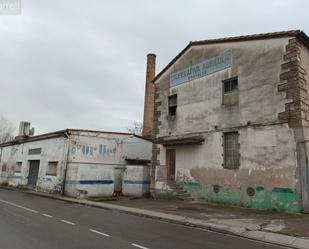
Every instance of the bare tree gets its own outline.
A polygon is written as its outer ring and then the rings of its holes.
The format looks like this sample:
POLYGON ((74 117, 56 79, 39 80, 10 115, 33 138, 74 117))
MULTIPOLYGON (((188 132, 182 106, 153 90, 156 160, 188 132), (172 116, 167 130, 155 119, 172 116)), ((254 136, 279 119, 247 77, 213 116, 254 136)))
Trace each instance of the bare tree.
POLYGON ((127 127, 127 130, 131 133, 135 134, 136 135, 142 135, 143 123, 138 121, 134 121, 132 125, 131 123, 131 125, 127 127))
POLYGON ((11 122, 10 122, 2 116, 0 116, 0 143, 8 142, 9 141, 14 139, 13 133, 15 129, 11 122))

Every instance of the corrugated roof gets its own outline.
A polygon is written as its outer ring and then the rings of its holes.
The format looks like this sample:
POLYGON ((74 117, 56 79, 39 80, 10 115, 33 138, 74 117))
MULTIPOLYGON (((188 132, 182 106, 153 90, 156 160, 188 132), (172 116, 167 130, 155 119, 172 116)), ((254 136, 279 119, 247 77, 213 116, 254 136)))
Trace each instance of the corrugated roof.
POLYGON ((167 71, 190 47, 194 46, 212 44, 222 43, 233 42, 238 42, 254 40, 258 40, 273 39, 285 37, 293 37, 293 36, 299 39, 305 46, 309 48, 309 38, 303 31, 299 30, 291 30, 289 31, 273 32, 269 33, 265 33, 249 35, 242 36, 228 37, 224 38, 212 39, 196 41, 190 41, 188 45, 177 55, 171 60, 163 70, 157 74, 153 81, 154 82, 160 78, 166 70, 167 71))

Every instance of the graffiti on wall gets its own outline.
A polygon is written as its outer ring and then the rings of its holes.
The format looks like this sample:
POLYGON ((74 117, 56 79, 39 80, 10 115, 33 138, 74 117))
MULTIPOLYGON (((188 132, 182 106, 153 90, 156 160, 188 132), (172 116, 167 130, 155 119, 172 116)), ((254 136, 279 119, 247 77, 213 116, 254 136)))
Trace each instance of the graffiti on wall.
POLYGON ((114 140, 109 139, 109 140, 102 142, 99 144, 90 144, 76 145, 78 146, 72 148, 72 153, 75 154, 76 150, 80 150, 83 156, 92 157, 99 156, 103 158, 108 157, 116 157, 117 153, 119 150, 122 144, 122 140, 116 139, 112 139, 114 140))
POLYGON ((82 147, 82 154, 86 156, 94 156, 95 151, 99 150, 98 151, 98 154, 104 157, 115 157, 117 151, 117 147, 115 146, 110 146, 103 144, 99 144, 98 149, 96 146, 84 145, 82 147))

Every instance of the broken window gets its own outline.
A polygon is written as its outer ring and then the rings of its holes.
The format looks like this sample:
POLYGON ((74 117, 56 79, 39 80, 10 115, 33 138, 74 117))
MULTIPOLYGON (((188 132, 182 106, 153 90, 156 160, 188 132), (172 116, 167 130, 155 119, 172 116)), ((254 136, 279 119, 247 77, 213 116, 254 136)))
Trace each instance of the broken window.
POLYGON ((223 167, 226 169, 238 169, 240 165, 240 162, 239 157, 240 159, 239 150, 239 133, 237 132, 226 132, 228 133, 223 133, 223 142, 224 162, 223 167))
POLYGON ((176 115, 177 105, 177 95, 175 94, 176 95, 172 95, 168 97, 168 112, 170 116, 174 116, 176 115))
POLYGON ((14 173, 20 173, 22 168, 22 162, 16 162, 15 169, 14 168, 14 173))
POLYGON ((236 77, 232 77, 234 78, 230 78, 223 81, 223 87, 224 93, 228 93, 233 91, 238 90, 238 78, 236 77))
POLYGON ((49 162, 48 163, 46 173, 46 175, 50 175, 55 176, 57 175, 58 162, 56 161, 51 161, 49 162))

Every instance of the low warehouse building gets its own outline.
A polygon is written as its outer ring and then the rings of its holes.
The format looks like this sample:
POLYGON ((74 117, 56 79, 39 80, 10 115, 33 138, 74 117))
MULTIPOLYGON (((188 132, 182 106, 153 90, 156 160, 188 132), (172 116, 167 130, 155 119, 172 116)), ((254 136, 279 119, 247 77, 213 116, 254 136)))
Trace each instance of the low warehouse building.
POLYGON ((208 201, 262 209, 274 209, 295 212, 309 212, 309 168, 308 164, 309 150, 309 103, 308 99, 309 81, 309 39, 305 33, 297 30, 291 31, 199 41, 190 42, 154 79, 154 106, 152 178, 152 188, 155 193, 170 191, 175 192, 182 185, 191 197, 208 201))
POLYGON ((29 123, 25 122, 21 124, 20 135, 14 140, 0 145, 0 180, 2 184, 7 184, 13 186, 26 186, 43 192, 62 193, 76 197, 80 195, 95 196, 110 196, 123 193, 134 196, 140 196, 149 192, 150 179, 149 178, 151 151, 152 146, 151 142, 137 135, 126 133, 95 131, 88 130, 68 129, 36 136, 29 136, 29 123))

